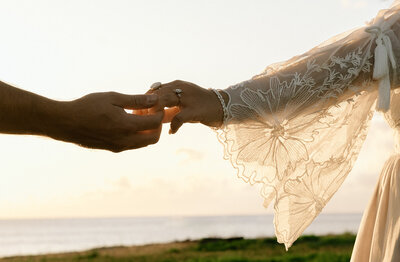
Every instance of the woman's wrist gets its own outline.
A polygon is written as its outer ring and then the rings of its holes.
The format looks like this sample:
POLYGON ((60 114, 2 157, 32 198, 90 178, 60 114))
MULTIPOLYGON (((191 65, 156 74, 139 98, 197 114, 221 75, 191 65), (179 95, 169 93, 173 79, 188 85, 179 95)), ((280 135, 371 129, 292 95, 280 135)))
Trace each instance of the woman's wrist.
POLYGON ((226 106, 228 102, 228 97, 226 93, 222 92, 219 90, 214 89, 210 89, 214 96, 215 106, 214 114, 213 114, 215 117, 214 121, 211 122, 215 123, 213 125, 214 127, 218 127, 222 126, 225 122, 227 117, 227 108, 226 106))

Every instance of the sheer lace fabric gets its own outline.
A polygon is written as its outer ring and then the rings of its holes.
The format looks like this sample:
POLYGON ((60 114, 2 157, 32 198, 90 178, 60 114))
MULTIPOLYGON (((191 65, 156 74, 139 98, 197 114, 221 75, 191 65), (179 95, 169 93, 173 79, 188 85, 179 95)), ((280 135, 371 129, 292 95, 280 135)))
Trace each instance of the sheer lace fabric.
MULTIPOLYGON (((219 139, 225 146, 225 155, 237 169, 239 177, 251 184, 261 184, 265 207, 274 202, 275 230, 278 241, 289 248, 305 229, 315 218, 338 189, 352 168, 367 134, 369 122, 374 112, 380 84, 372 79, 376 59, 375 52, 377 35, 366 32, 365 28, 375 25, 390 39, 396 64, 400 66, 400 10, 399 1, 395 1, 390 9, 379 12, 377 17, 368 25, 337 36, 304 54, 284 62, 271 65, 262 73, 249 80, 230 87, 224 90, 230 97, 228 107, 229 116, 225 124, 218 132, 219 139)), ((398 87, 400 81, 395 70, 390 69, 392 88, 398 87)))

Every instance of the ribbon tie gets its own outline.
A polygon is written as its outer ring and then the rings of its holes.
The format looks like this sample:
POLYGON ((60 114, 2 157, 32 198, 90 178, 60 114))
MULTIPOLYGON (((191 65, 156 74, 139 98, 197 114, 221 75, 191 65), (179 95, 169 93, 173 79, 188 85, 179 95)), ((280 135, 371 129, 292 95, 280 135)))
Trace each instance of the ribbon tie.
POLYGON ((379 92, 378 101, 376 107, 377 111, 385 112, 389 110, 390 104, 390 81, 389 60, 394 72, 395 72, 396 68, 396 62, 392 47, 391 40, 385 33, 380 26, 375 25, 365 28, 366 32, 376 35, 376 40, 375 57, 373 73, 373 79, 378 81, 379 88, 379 92))

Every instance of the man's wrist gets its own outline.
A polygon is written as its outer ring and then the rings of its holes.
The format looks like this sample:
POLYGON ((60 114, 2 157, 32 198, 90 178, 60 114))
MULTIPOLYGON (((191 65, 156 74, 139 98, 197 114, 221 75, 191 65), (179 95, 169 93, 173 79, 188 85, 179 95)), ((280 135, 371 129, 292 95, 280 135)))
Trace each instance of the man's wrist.
POLYGON ((62 133, 65 132, 68 126, 71 125, 72 119, 69 113, 69 106, 68 106, 71 102, 58 101, 47 99, 45 101, 41 101, 37 103, 37 108, 32 110, 36 115, 34 118, 35 120, 33 124, 33 133, 39 135, 47 136, 52 138, 59 139, 63 136, 62 133))

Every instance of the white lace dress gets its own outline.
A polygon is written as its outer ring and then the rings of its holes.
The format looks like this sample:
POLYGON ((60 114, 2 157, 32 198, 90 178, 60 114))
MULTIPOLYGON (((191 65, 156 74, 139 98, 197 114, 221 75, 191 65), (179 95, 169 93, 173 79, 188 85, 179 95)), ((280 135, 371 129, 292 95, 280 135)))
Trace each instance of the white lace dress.
MULTIPOLYGON (((400 64, 400 0, 396 0, 390 9, 380 11, 375 19, 368 25, 337 36, 302 55, 293 58, 285 62, 271 65, 262 73, 249 80, 230 87, 224 90, 229 96, 227 107, 228 116, 223 127, 218 132, 219 139, 225 146, 225 153, 243 180, 252 184, 258 183, 262 185, 261 193, 265 200, 265 207, 273 202, 275 215, 274 223, 277 240, 289 248, 293 243, 318 215, 340 186, 351 170, 367 134, 369 124, 375 109, 384 112, 392 127, 397 128, 400 118, 400 105, 396 105, 400 100, 395 93, 400 85, 400 79, 396 73, 400 64)), ((352 261, 400 261, 400 181, 398 156, 393 156, 386 164, 375 195, 364 216, 353 253, 352 261)))

